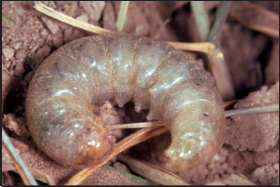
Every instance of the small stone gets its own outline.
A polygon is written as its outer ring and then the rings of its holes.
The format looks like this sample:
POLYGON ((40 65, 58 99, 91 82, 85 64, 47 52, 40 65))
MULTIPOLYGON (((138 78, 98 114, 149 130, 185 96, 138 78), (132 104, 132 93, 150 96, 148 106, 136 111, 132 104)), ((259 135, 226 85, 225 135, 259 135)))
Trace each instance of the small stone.
POLYGON ((50 19, 46 17, 42 17, 42 20, 50 31, 51 31, 52 34, 55 34, 59 29, 58 25, 53 21, 50 19))
POLYGON ((220 154, 224 156, 227 156, 228 154, 228 150, 225 148, 223 146, 220 150, 220 154))
POLYGON ((20 16, 23 16, 25 12, 25 10, 21 8, 18 8, 17 11, 20 16))
POLYGON ((38 50, 38 55, 42 57, 43 58, 44 58, 49 55, 51 50, 49 46, 47 44, 45 45, 41 48, 38 50))
POLYGON ((56 35, 53 36, 52 41, 54 47, 58 48, 62 46, 63 44, 63 36, 62 32, 57 32, 56 35))
POLYGON ((277 163, 273 165, 274 169, 277 171, 279 171, 279 163, 277 163))
POLYGON ((46 28, 42 28, 40 31, 41 38, 42 37, 44 37, 48 35, 49 33, 49 32, 46 28))
POLYGON ((7 46, 3 48, 2 51, 3 55, 7 58, 12 58, 14 55, 14 49, 11 48, 7 46))
POLYGON ((9 69, 11 65, 11 61, 9 59, 8 61, 4 60, 3 62, 3 66, 7 69, 9 69))
POLYGON ((15 56, 17 60, 18 59, 23 59, 27 57, 26 51, 22 49, 21 49, 17 51, 15 56))
POLYGON ((16 50, 20 49, 22 44, 21 42, 16 42, 14 48, 16 50))
POLYGON ((127 173, 131 173, 129 169, 128 170, 127 166, 119 162, 115 162, 113 165, 113 167, 127 173))
POLYGON ((260 89, 260 90, 265 91, 269 90, 268 89, 268 86, 262 86, 260 89))
POLYGON ((219 162, 222 163, 226 161, 226 157, 224 155, 220 155, 219 162))
POLYGON ((221 168, 220 166, 221 171, 226 171, 228 167, 227 163, 225 163, 221 164, 221 168))
POLYGON ((43 47, 44 43, 45 45, 45 40, 42 38, 41 38, 37 41, 39 41, 38 44, 39 42, 39 47, 43 47))
POLYGON ((106 5, 107 4, 103 1, 94 1, 90 2, 86 1, 80 1, 79 3, 80 7, 82 7, 89 16, 89 18, 95 21, 97 21, 101 18, 102 14, 103 11, 106 5))
POLYGON ((215 164, 213 163, 209 163, 207 166, 208 169, 211 170, 215 167, 215 164))
POLYGON ((23 63, 17 63, 15 69, 15 74, 16 76, 21 78, 23 75, 25 71, 25 69, 23 63))
POLYGON ((29 47, 29 48, 31 51, 31 53, 34 53, 39 47, 39 43, 32 43, 29 47))
POLYGON ((76 20, 81 21, 87 23, 88 23, 88 18, 87 14, 83 14, 79 16, 76 18, 76 20))

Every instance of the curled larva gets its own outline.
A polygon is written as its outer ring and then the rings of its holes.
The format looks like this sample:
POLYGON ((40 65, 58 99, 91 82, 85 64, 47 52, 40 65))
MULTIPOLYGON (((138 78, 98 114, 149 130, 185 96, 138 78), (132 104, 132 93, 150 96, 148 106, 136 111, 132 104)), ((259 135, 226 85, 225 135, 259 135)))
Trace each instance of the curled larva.
POLYGON ((170 132, 172 140, 170 147, 165 151, 165 161, 164 166, 169 169, 178 171, 190 169, 209 160, 217 153, 225 138, 226 129, 223 102, 214 85, 213 81, 199 65, 184 53, 176 50, 164 42, 153 40, 149 38, 117 33, 82 38, 66 44, 53 53, 40 65, 30 83, 28 90, 26 104, 26 117, 32 137, 36 143, 45 153, 58 162, 78 168, 87 167, 104 161, 114 148, 114 144, 110 141, 108 129, 102 124, 100 124, 88 106, 93 105, 99 106, 108 101, 115 101, 120 107, 130 100, 134 101, 136 112, 145 109, 149 109, 148 120, 154 119, 163 121, 170 132))

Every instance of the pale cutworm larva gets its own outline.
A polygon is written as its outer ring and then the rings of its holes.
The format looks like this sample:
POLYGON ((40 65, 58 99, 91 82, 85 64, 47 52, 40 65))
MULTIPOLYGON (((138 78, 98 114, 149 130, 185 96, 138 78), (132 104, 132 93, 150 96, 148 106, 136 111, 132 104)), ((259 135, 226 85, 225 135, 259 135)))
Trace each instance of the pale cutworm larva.
POLYGON ((108 101, 115 101, 120 107, 131 100, 135 103, 135 110, 140 111, 144 109, 149 109, 148 120, 154 119, 163 121, 171 134, 172 141, 170 146, 165 152, 166 159, 165 168, 178 171, 190 169, 207 162, 216 154, 224 142, 226 131, 225 117, 222 99, 214 85, 213 79, 192 59, 183 52, 176 50, 164 42, 154 40, 150 38, 118 33, 81 38, 71 42, 63 46, 54 52, 40 65, 30 83, 27 95, 26 106, 26 116, 32 137, 41 150, 55 160, 63 164, 79 168, 87 167, 104 161, 114 148, 114 144, 110 140, 109 130, 102 124, 100 124, 88 106, 93 105, 99 106, 108 101))

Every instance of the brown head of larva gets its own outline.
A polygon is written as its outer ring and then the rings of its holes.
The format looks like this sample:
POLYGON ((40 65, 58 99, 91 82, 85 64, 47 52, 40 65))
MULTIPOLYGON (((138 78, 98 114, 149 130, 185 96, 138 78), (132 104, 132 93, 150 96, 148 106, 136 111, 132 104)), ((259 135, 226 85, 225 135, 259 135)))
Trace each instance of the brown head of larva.
POLYGON ((109 138, 110 136, 107 130, 103 127, 97 124, 92 124, 92 121, 87 121, 88 123, 82 127, 82 129, 77 133, 75 137, 74 137, 70 140, 69 145, 74 145, 76 150, 74 155, 73 153, 73 160, 71 164, 73 167, 78 168, 83 168, 95 165, 100 163, 104 161, 112 151, 113 149, 113 145, 109 138))
POLYGON ((95 122, 92 118, 88 118, 84 116, 75 117, 68 120, 60 125, 51 124, 43 128, 41 127, 39 131, 33 130, 32 125, 30 129, 36 143, 45 153, 58 162, 64 165, 71 166, 75 168, 80 169, 96 165, 103 162, 113 150, 114 144, 110 140, 110 136, 108 130, 101 124, 95 122))

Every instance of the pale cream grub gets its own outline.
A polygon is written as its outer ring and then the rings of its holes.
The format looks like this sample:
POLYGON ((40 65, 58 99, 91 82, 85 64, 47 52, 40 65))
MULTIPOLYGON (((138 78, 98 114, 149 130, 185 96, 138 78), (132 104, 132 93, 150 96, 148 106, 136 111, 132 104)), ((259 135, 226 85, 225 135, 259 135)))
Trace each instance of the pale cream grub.
POLYGON ((209 161, 217 152, 224 142, 226 130, 224 112, 222 99, 214 85, 213 81, 198 64, 184 53, 175 49, 164 42, 158 41, 145 37, 119 33, 114 33, 82 38, 66 44, 49 56, 38 68, 30 83, 27 95, 26 106, 26 114, 30 131, 35 142, 45 153, 55 160, 63 164, 79 168, 87 167, 104 161, 114 148, 114 144, 109 139, 109 131, 104 125, 100 124, 88 106, 93 105, 99 106, 108 101, 114 101, 121 107, 130 100, 134 101, 136 112, 145 109, 149 109, 148 120, 154 119, 163 121, 170 132, 172 137, 171 145, 165 152, 166 160, 165 167, 177 171, 187 170, 209 161))

